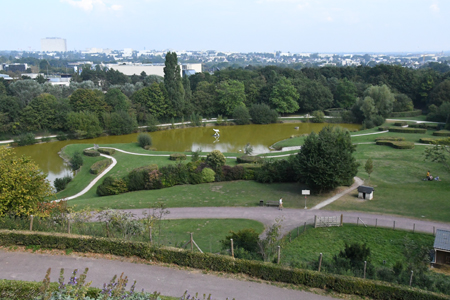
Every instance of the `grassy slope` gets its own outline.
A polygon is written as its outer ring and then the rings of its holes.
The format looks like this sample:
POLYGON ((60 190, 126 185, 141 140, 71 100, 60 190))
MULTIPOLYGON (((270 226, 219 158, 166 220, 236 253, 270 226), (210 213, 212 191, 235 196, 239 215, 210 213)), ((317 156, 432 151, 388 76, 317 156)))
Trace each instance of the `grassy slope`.
POLYGON ((333 256, 338 254, 340 250, 344 249, 345 241, 349 244, 354 243, 367 243, 371 250, 371 262, 376 266, 382 266, 385 259, 387 267, 391 267, 398 261, 405 262, 404 252, 405 242, 410 239, 417 244, 431 248, 434 241, 433 235, 414 233, 403 231, 370 227, 366 228, 362 226, 350 225, 346 225, 342 227, 316 228, 311 228, 297 238, 293 239, 292 242, 283 247, 282 254, 283 258, 282 263, 288 265, 295 263, 300 264, 317 260, 320 253, 323 253, 324 260, 331 260, 333 256))

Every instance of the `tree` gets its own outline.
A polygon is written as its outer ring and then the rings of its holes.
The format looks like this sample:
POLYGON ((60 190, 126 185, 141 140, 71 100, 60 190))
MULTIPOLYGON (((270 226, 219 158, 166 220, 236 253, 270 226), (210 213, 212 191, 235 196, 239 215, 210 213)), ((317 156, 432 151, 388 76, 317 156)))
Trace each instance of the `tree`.
POLYGON ((236 80, 231 80, 227 81, 223 81, 217 86, 216 90, 219 108, 220 112, 226 116, 231 116, 235 108, 239 106, 245 106, 244 101, 245 103, 245 88, 244 84, 236 80))
POLYGON ((80 112, 72 112, 68 113, 67 118, 67 124, 68 130, 75 134, 76 138, 93 138, 99 136, 103 131, 100 125, 99 119, 95 113, 87 111, 82 111, 80 112))
POLYGON ((389 115, 393 110, 393 106, 395 99, 394 95, 386 84, 381 86, 372 86, 367 89, 364 93, 364 97, 370 97, 373 99, 375 107, 377 108, 378 113, 385 118, 389 117, 389 115))
POLYGON ((373 162, 371 158, 370 158, 366 161, 365 166, 365 171, 368 173, 369 177, 369 181, 370 179, 371 174, 373 171, 373 162))
POLYGON ((111 111, 126 111, 128 110, 130 106, 130 102, 129 100, 121 90, 116 88, 112 88, 114 89, 109 89, 107 93, 105 95, 105 101, 107 105, 111 108, 111 111))
POLYGON ((433 142, 435 146, 431 147, 427 147, 424 153, 425 159, 433 162, 437 162, 441 164, 450 172, 450 138, 443 138, 445 139, 440 139, 433 142))
POLYGON ((280 233, 282 219, 276 219, 274 224, 273 224, 266 230, 266 234, 265 238, 259 240, 258 243, 259 253, 261 254, 264 261, 269 261, 271 256, 275 253, 276 249, 277 243, 279 239, 281 232, 280 233))
POLYGON ((225 165, 226 161, 226 159, 224 155, 218 150, 214 150, 208 154, 206 158, 206 162, 216 173, 220 172, 222 166, 225 165))
POLYGON ((117 111, 110 113, 103 113, 103 120, 105 124, 105 129, 112 135, 118 135, 129 134, 133 132, 133 131, 137 129, 137 124, 136 117, 134 113, 128 113, 124 111, 117 111))
POLYGON ((31 131, 35 131, 43 129, 59 129, 59 124, 55 121, 56 111, 58 101, 53 95, 47 94, 42 94, 32 100, 27 107, 23 110, 21 118, 21 126, 25 129, 31 131))
POLYGON ((334 99, 337 106, 343 108, 350 108, 356 101, 356 93, 357 91, 354 83, 350 81, 346 78, 344 78, 344 79, 340 81, 338 85, 336 86, 336 90, 334 94, 334 99))
POLYGON ((210 83, 206 81, 202 81, 198 83, 198 84, 196 89, 191 98, 191 102, 196 112, 201 114, 204 116, 214 116, 217 112, 217 108, 215 96, 215 89, 214 84, 210 83))
POLYGON ((81 151, 76 151, 72 156, 70 160, 70 163, 72 170, 76 171, 77 170, 83 165, 83 157, 81 151))
POLYGON ((31 159, 24 157, 19 158, 15 156, 13 151, 5 147, 0 147, 0 216, 8 213, 19 216, 25 216, 33 214, 36 212, 38 204, 44 201, 46 197, 52 195, 52 187, 46 178, 46 174, 42 173, 37 166, 31 159))
POLYGON ((238 125, 241 125, 250 124, 250 115, 247 107, 243 106, 239 106, 235 108, 232 115, 235 123, 238 125))
POLYGON ((132 100, 134 104, 140 104, 146 108, 147 112, 158 118, 166 116, 169 116, 171 111, 171 107, 168 102, 159 84, 155 82, 150 86, 135 92, 132 96, 132 100))
POLYGON ((149 134, 141 133, 138 136, 138 143, 140 147, 145 148, 147 146, 151 146, 152 144, 152 139, 150 135, 149 134))
POLYGON ((178 64, 177 55, 175 52, 168 52, 165 57, 164 78, 164 86, 167 92, 168 100, 172 105, 174 112, 175 116, 181 116, 184 109, 185 103, 185 93, 181 77, 181 70, 178 64))
POLYGON ((395 98, 393 106, 393 111, 396 112, 412 111, 414 109, 413 102, 407 95, 403 94, 395 94, 395 98))
POLYGON ((274 110, 270 109, 269 105, 263 104, 254 104, 249 108, 249 113, 252 119, 252 122, 256 124, 265 124, 276 123, 278 119, 278 113, 274 110))
POLYGON ((429 97, 429 104, 434 104, 438 106, 445 102, 450 102, 450 79, 447 79, 442 82, 435 87, 431 93, 429 97))
POLYGON ((31 80, 19 80, 10 84, 9 88, 15 96, 17 96, 20 101, 21 106, 23 107, 27 105, 35 98, 43 92, 43 88, 42 87, 39 83, 34 80, 29 79, 31 80))
POLYGON ((326 126, 317 134, 313 132, 305 139, 305 142, 298 154, 295 163, 294 168, 297 174, 312 190, 320 192, 325 191, 332 190, 341 185, 350 185, 353 181, 353 177, 357 174, 358 164, 353 156, 353 152, 356 150, 356 146, 352 144, 351 138, 348 131, 339 127, 326 126))
POLYGON ((70 104, 75 112, 86 111, 90 111, 96 113, 98 117, 106 108, 106 103, 102 92, 98 90, 93 90, 81 88, 75 91, 69 98, 70 104))
POLYGON ((282 114, 285 113, 292 113, 296 112, 299 108, 298 101, 299 95, 293 84, 292 84, 290 80, 283 76, 277 82, 273 87, 272 92, 270 96, 269 101, 272 106, 277 112, 282 114))
POLYGON ((323 111, 332 106, 333 102, 333 95, 328 87, 323 85, 319 81, 315 80, 311 80, 303 79, 300 84, 297 88, 299 92, 299 105, 301 109, 307 112, 311 112, 317 110, 323 111))

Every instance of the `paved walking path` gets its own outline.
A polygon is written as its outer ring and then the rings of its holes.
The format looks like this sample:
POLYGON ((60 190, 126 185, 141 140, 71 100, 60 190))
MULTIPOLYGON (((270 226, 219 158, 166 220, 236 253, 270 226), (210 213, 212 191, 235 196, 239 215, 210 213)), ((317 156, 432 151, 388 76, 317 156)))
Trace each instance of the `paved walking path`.
POLYGON ((180 297, 187 289, 193 296, 197 291, 199 295, 206 294, 212 294, 213 299, 225 300, 226 298, 240 300, 272 300, 276 299, 291 300, 329 300, 333 298, 300 291, 277 287, 270 284, 228 278, 205 274, 200 270, 182 270, 173 268, 112 260, 69 256, 50 255, 18 252, 10 252, 0 251, 0 279, 6 279, 32 281, 42 281, 48 268, 52 268, 51 281, 55 283, 58 279, 60 268, 65 268, 65 283, 69 278, 71 273, 75 268, 82 272, 88 266, 87 281, 92 281, 92 286, 102 288, 104 283, 108 283, 115 273, 119 276, 122 272, 130 278, 128 289, 134 280, 138 281, 135 289, 139 292, 143 288, 148 292, 157 291, 166 296, 180 297))

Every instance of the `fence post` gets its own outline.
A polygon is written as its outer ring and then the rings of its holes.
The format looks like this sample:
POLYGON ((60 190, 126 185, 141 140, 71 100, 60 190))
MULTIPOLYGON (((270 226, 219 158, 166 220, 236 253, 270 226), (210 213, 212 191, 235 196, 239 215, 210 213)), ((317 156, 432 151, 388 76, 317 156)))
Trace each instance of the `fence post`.
POLYGON ((377 228, 377 217, 376 219, 375 228, 377 228))
POLYGON ((70 219, 68 219, 68 234, 70 234, 71 230, 70 223, 70 219))
POLYGON ((304 228, 303 232, 307 231, 306 230, 306 226, 307 222, 304 222, 304 228))
POLYGON ((340 225, 342 228, 343 224, 343 214, 341 214, 340 219, 340 225))
POLYGON ((435 230, 435 226, 433 226, 433 235, 435 236, 436 235, 435 230))
POLYGON ((359 226, 359 217, 357 217, 357 226, 359 226))
POLYGON ((152 242, 152 226, 149 226, 149 238, 151 244, 152 242))
POLYGON ((411 273, 409 285, 411 286, 412 285, 413 271, 412 269, 411 272, 411 273))
POLYGON ((289 236, 289 242, 291 242, 291 235, 292 235, 290 231, 289 236))
POLYGON ((319 264, 318 272, 320 272, 321 268, 322 260, 322 255, 323 257, 322 253, 320 253, 319 264))
POLYGON ((297 238, 299 235, 299 227, 297 227, 297 238))
POLYGON ((393 222, 393 230, 395 230, 395 219, 393 222))
POLYGON ((30 215, 30 231, 32 231, 33 227, 33 222, 34 216, 32 215, 30 215))
POLYGON ((413 225, 413 233, 415 233, 415 222, 413 225))
POLYGON ((315 215, 314 218, 314 228, 316 228, 317 220, 317 215, 315 215))
POLYGON ((230 239, 231 245, 231 255, 234 259, 234 248, 233 239, 230 239))
POLYGON ((193 233, 190 233, 190 240, 191 252, 193 252, 193 233))
POLYGON ((280 264, 281 254, 281 249, 280 251, 281 247, 279 246, 277 246, 277 264, 280 264))
POLYGON ((366 277, 366 271, 367 261, 364 261, 364 280, 366 277))

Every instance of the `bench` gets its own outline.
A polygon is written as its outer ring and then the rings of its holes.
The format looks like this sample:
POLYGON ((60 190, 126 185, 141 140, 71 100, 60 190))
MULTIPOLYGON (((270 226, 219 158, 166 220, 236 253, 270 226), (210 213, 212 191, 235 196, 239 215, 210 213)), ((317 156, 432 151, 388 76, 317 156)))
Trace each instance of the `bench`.
POLYGON ((268 206, 277 206, 278 208, 279 204, 279 201, 267 201, 265 205, 268 206))

